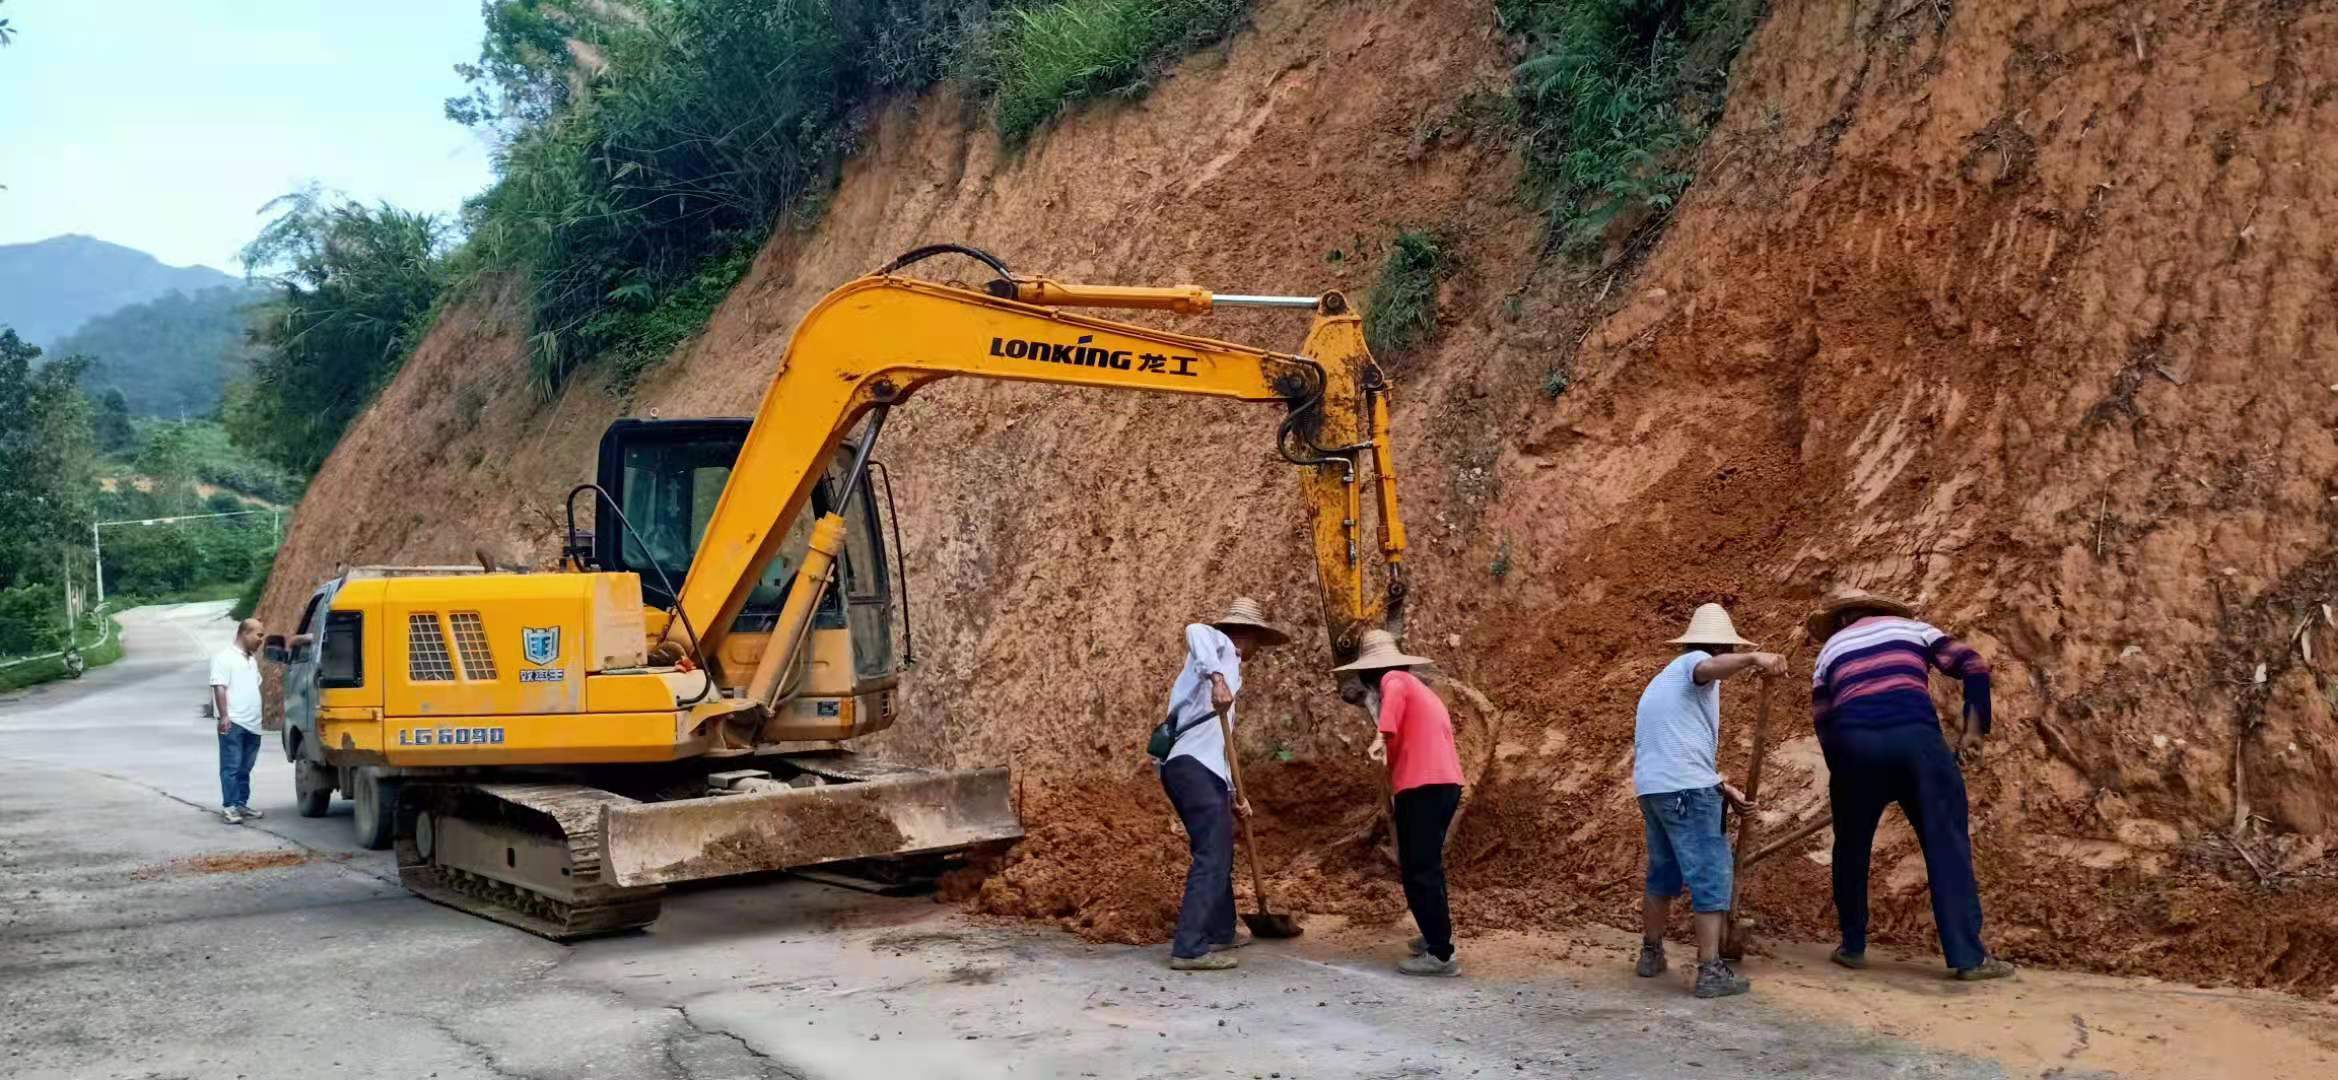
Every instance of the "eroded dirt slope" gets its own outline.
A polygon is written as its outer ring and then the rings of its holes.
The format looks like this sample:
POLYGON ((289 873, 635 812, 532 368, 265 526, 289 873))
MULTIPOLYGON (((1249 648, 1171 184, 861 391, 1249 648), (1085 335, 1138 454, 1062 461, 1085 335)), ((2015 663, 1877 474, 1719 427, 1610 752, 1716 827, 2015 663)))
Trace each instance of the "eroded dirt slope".
MULTIPOLYGON (((1727 600, 1753 635, 1783 647, 1803 605, 1836 582, 1904 592, 1996 659, 2003 731, 1971 781, 1990 938, 2014 958, 2321 991, 2338 982, 2337 788, 2327 602, 2338 602, 2337 455, 2338 14, 2322 3, 1778 3, 1736 64, 1730 109, 1688 197, 1646 261, 1602 269, 1538 260, 1539 228, 1514 200, 1517 163, 1464 97, 1504 86, 1511 57, 1484 3, 1270 1, 1229 49, 1192 59, 1142 103, 1089 109, 1013 157, 943 94, 884 111, 818 227, 777 237, 706 333, 622 402, 587 377, 548 405, 529 398, 511 296, 484 296, 451 312, 311 485, 264 609, 280 620, 337 561, 465 561, 480 542, 549 559, 561 492, 589 475, 599 429, 617 414, 738 414, 752 407, 796 318, 826 290, 918 243, 958 239, 1064 279, 1200 283, 1227 291, 1366 290, 1381 242, 1397 227, 1447 228, 1466 268, 1442 290, 1443 333, 1421 356, 1389 358, 1404 388, 1398 422, 1416 550, 1412 644, 1445 660, 1477 782, 1451 852, 1463 923, 1523 927, 1635 918, 1640 831, 1628 784, 1632 700, 1695 602, 1727 600)), ((1031 839, 972 893, 989 910, 1063 918, 1097 937, 1152 939, 1168 924, 1181 845, 1138 747, 1175 665, 1177 624, 1242 591, 1313 630, 1299 510, 1265 415, 1240 407, 967 384, 929 389, 886 430, 921 618, 907 717, 880 749, 929 762, 1013 762, 1031 839)), ((1299 908, 1394 918, 1402 903, 1374 848, 1363 722, 1326 692, 1323 645, 1311 637, 1263 663, 1242 733, 1280 891, 1299 908)), ((1829 933, 1823 837, 1753 877, 1754 905, 1775 930, 1829 933)), ((1884 942, 1930 949, 1920 859, 1895 823, 1876 856, 1876 931, 1884 942)), ((1767 819, 1782 826, 1824 802, 1800 690, 1782 686, 1767 819)), ((1243 341, 1296 342, 1299 322, 1252 314, 1187 325, 1243 341)), ((1753 694, 1732 686, 1725 721, 1742 747, 1753 694)))

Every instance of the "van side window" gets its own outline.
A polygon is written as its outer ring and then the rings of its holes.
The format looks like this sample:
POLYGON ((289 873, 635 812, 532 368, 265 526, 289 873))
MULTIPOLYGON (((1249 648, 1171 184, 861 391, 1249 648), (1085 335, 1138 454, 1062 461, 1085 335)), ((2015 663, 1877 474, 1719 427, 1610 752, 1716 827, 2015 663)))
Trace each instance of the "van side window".
POLYGON ((319 670, 320 686, 335 689, 358 688, 364 686, 363 655, 363 614, 359 611, 335 611, 327 613, 319 670))

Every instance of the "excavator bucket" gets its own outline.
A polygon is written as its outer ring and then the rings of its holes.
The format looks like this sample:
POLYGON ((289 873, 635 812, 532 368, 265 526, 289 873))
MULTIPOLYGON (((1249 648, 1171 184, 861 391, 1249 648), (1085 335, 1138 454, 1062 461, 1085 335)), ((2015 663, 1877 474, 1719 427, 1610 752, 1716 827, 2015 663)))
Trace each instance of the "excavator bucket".
POLYGON ((612 803, 603 812, 605 867, 616 885, 644 886, 793 868, 852 859, 947 852, 1018 839, 1023 833, 1010 799, 1008 769, 989 768, 949 772, 901 771, 861 781, 796 788, 777 784, 744 793, 655 803, 612 803))

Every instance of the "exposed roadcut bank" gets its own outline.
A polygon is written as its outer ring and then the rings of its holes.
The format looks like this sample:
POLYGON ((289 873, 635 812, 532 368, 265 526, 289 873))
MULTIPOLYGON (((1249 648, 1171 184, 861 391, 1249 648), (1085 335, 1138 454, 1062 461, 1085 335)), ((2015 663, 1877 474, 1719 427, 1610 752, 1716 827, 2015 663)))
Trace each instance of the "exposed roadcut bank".
MULTIPOLYGON (((1640 819, 1628 796, 1633 701, 1696 603, 1728 602, 1744 632, 1809 672, 1799 615, 1833 585, 1891 589, 1985 653, 1997 669, 1999 735, 1967 775, 1988 940, 2016 961, 2325 995, 2338 985, 2338 623, 2338 235, 2338 11, 2284 3, 1774 4, 1731 67, 1729 106, 1653 246, 1560 257, 1520 191, 1516 133, 1477 103, 1509 93, 1517 51, 1487 4, 1270 0, 1228 45, 1189 58, 1142 100, 1079 110, 1016 153, 937 93, 883 108, 816 226, 776 234, 705 331, 626 393, 591 368, 546 402, 529 385, 525 325, 508 282, 455 302, 308 487, 261 612, 283 625, 338 563, 466 563, 480 546, 548 565, 559 543, 561 494, 592 475, 596 440, 614 417, 750 414, 799 318, 830 289, 923 242, 963 241, 1060 280, 1365 296, 1398 230, 1437 230, 1450 260, 1425 345, 1390 357, 1413 552, 1408 646, 1440 660, 1472 784, 1449 848, 1457 925, 1469 931, 1632 924, 1639 900, 1640 819)), ((1179 627, 1230 594, 1257 595, 1299 640, 1253 665, 1238 738, 1277 901, 1366 923, 1400 917, 1364 719, 1331 692, 1293 470, 1273 455, 1273 419, 1225 403, 945 381, 892 413, 880 452, 896 483, 921 663, 905 676, 901 721, 868 748, 915 764, 1012 766, 1027 839, 953 893, 990 912, 1056 919, 1098 940, 1160 941, 1172 919, 1184 845, 1141 749, 1175 668, 1179 627)), ((1822 940, 1832 931, 1823 832, 1757 872, 1752 900, 1769 938, 1822 940)), ((1872 936, 1884 947, 1931 948, 1921 858, 1896 817, 1878 838, 1872 936)), ((1790 681, 1762 799, 1771 836, 1825 808, 1825 773, 1790 681)), ((1304 320, 1256 311, 1158 321, 1192 333, 1296 347, 1304 320)), ((1724 693, 1725 766, 1742 772, 1750 693, 1724 693)))

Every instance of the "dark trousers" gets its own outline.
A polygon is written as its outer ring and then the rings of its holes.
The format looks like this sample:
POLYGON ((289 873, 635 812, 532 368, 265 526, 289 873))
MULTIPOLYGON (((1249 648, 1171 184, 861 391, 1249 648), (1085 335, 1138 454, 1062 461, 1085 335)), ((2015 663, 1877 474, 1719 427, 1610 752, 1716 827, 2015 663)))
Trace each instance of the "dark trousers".
POLYGON ((248 806, 250 794, 250 777, 259 755, 262 740, 260 735, 230 723, 226 732, 219 735, 219 768, 222 791, 222 808, 248 806))
POLYGON ((1394 795, 1392 816, 1397 844, 1400 874, 1406 899, 1430 955, 1442 961, 1453 956, 1452 929, 1444 869, 1444 849, 1447 832, 1460 800, 1461 786, 1453 784, 1429 784, 1408 789, 1394 795))
POLYGON ((1982 916, 1970 846, 1967 793, 1961 771, 1938 726, 1912 724, 1882 729, 1839 731, 1821 740, 1830 772, 1829 791, 1834 814, 1833 891, 1845 953, 1863 953, 1867 944, 1869 871, 1873 836, 1887 805, 1898 803, 1919 840, 1925 861, 1935 921, 1947 966, 1960 970, 1979 965, 1985 957, 1980 937, 1982 916))
POLYGON ((1189 755, 1170 759, 1160 769, 1163 786, 1188 835, 1192 860, 1186 880, 1171 955, 1187 959, 1206 955, 1212 945, 1233 941, 1236 905, 1232 885, 1234 834, 1232 803, 1226 782, 1189 755))

